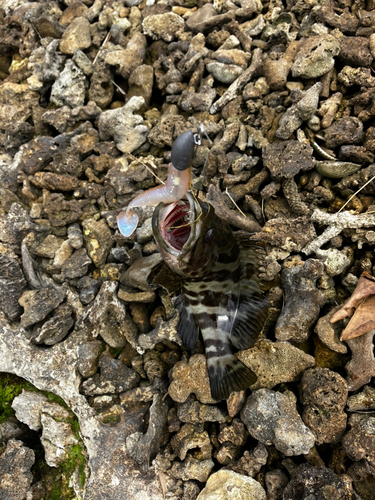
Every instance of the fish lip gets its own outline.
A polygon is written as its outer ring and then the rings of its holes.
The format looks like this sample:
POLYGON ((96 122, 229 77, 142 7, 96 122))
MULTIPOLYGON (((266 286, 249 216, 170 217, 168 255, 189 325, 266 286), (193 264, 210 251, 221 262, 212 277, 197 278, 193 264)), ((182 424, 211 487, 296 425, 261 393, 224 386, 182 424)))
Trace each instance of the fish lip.
POLYGON ((179 261, 187 255, 194 243, 199 229, 199 223, 196 222, 196 213, 201 209, 191 193, 187 192, 184 198, 186 198, 189 205, 189 213, 190 233, 187 240, 180 251, 178 250, 168 243, 163 234, 162 224, 166 217, 171 213, 181 200, 168 204, 161 203, 155 208, 152 219, 152 228, 155 239, 160 248, 165 251, 175 256, 179 261))

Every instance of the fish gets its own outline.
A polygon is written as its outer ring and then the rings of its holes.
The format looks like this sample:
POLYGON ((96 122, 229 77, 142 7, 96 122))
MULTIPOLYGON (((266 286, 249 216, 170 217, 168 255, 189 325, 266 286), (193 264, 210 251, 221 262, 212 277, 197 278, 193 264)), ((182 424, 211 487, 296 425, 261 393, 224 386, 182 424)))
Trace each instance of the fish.
POLYGON ((233 233, 229 225, 217 216, 213 207, 208 203, 198 200, 191 192, 187 192, 183 199, 170 203, 159 202, 153 213, 152 226, 154 237, 163 259, 151 275, 152 282, 167 289, 169 293, 179 293, 176 306, 179 311, 178 333, 187 350, 194 350, 201 332, 204 342, 211 395, 215 401, 220 401, 228 398, 231 392, 244 390, 256 382, 258 376, 234 356, 234 351, 247 349, 253 346, 257 340, 267 316, 269 305, 261 289, 258 269, 261 251, 256 240, 250 239, 250 234, 239 232, 233 233))

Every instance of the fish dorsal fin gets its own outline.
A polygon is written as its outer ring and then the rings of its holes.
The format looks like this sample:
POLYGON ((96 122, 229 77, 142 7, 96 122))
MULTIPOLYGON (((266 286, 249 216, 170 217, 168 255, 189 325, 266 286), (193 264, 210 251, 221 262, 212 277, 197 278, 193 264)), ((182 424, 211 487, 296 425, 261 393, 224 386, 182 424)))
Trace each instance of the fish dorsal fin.
POLYGON ((238 307, 230 336, 230 340, 237 349, 246 349, 252 347, 258 339, 260 332, 267 317, 269 305, 260 288, 259 270, 260 262, 262 258, 262 247, 258 245, 257 241, 251 240, 249 234, 236 234, 236 240, 239 247, 241 266, 241 276, 239 288, 239 292, 238 307))
POLYGON ((180 290, 182 285, 183 278, 172 271, 163 260, 151 271, 149 278, 149 282, 155 285, 163 286, 167 291, 171 294, 180 290))

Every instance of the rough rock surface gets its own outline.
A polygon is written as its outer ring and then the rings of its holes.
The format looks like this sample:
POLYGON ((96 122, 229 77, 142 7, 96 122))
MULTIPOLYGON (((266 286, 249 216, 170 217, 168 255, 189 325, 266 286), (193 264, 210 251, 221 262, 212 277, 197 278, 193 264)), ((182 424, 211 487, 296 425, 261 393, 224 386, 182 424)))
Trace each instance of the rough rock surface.
POLYGON ((250 498, 254 500, 266 500, 266 493, 260 484, 255 480, 249 477, 230 471, 222 470, 211 475, 205 487, 199 495, 198 494, 197 500, 210 500, 214 499, 221 500, 232 498, 243 500, 250 498))

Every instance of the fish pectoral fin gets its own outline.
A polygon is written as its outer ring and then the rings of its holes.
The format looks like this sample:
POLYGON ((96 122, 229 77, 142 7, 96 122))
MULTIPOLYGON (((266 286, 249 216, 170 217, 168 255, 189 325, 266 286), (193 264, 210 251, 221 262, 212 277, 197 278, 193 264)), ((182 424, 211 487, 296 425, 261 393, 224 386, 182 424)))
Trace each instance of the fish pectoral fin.
POLYGON ((228 355, 221 357, 216 357, 209 359, 207 363, 211 394, 212 398, 218 401, 228 398, 231 392, 236 391, 241 391, 246 389, 255 383, 257 379, 257 375, 252 370, 246 366, 233 355, 228 355))
POLYGON ((269 305, 267 299, 262 297, 258 297, 255 295, 246 301, 240 303, 237 312, 231 333, 230 333, 229 338, 233 345, 239 350, 247 349, 253 346, 258 339, 261 330, 267 317, 269 305))
POLYGON ((166 262, 161 261, 151 272, 148 279, 149 283, 161 286, 167 290, 171 294, 181 289, 182 283, 182 277, 173 272, 165 263, 166 262))
POLYGON ((192 350, 195 348, 199 335, 199 329, 196 323, 193 315, 189 309, 189 307, 186 303, 185 299, 181 296, 176 304, 176 308, 178 309, 179 313, 179 320, 177 330, 181 340, 188 350, 192 350))

